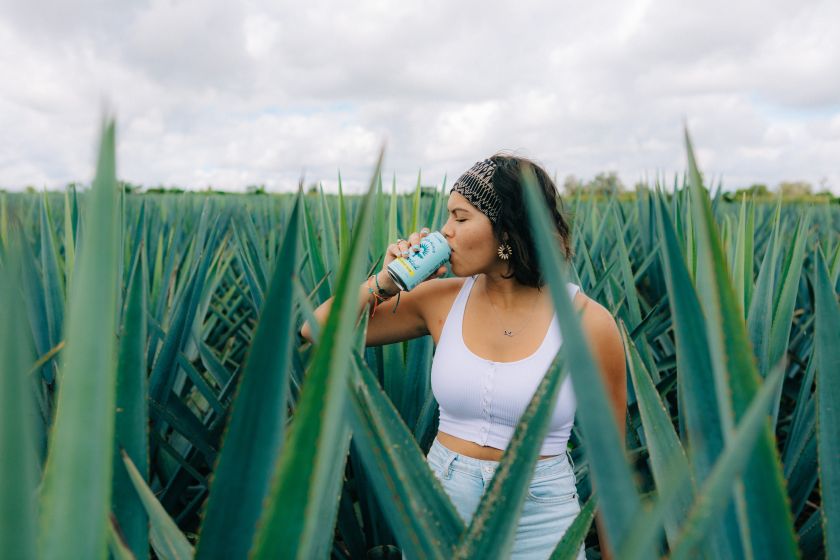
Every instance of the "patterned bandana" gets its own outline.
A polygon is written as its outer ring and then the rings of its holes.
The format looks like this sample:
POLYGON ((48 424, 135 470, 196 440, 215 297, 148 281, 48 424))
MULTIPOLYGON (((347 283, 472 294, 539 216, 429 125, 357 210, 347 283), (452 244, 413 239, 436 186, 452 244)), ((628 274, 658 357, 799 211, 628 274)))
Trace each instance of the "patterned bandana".
POLYGON ((483 213, 495 224, 499 214, 501 203, 497 194, 492 186, 492 178, 497 165, 489 159, 476 163, 455 182, 450 192, 457 192, 466 198, 469 202, 483 213))

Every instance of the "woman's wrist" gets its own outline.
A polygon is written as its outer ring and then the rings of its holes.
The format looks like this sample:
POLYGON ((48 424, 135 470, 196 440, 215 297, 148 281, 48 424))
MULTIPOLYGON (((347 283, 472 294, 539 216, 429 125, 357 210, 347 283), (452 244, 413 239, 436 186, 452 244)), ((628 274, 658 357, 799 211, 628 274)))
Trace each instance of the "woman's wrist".
POLYGON ((374 279, 378 292, 381 296, 389 298, 395 296, 401 291, 391 278, 386 272, 383 277, 381 276, 382 270, 376 273, 374 279))

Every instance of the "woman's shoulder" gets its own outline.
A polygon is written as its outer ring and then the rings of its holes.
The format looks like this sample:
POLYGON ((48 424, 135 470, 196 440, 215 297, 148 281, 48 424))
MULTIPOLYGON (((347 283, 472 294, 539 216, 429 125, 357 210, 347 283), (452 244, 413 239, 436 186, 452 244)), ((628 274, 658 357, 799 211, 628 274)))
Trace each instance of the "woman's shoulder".
POLYGON ((616 320, 610 311, 598 302, 579 291, 576 295, 574 303, 577 309, 582 310, 581 325, 594 349, 599 353, 606 354, 619 354, 623 360, 623 345, 616 320))
POLYGON ((411 292, 415 301, 419 303, 422 308, 421 314, 428 320, 434 317, 446 316, 448 312, 464 284, 471 277, 450 277, 448 278, 439 278, 427 281, 420 284, 411 292))
POLYGON ((429 300, 429 304, 434 300, 438 300, 448 295, 456 296, 470 277, 451 277, 447 278, 438 278, 424 282, 418 285, 413 291, 417 293, 418 298, 422 297, 424 301, 429 300))
POLYGON ((611 327, 617 329, 617 324, 613 315, 605 307, 595 300, 589 297, 579 289, 574 298, 575 307, 582 312, 582 324, 586 330, 592 330, 599 331, 605 329, 609 330, 611 327))

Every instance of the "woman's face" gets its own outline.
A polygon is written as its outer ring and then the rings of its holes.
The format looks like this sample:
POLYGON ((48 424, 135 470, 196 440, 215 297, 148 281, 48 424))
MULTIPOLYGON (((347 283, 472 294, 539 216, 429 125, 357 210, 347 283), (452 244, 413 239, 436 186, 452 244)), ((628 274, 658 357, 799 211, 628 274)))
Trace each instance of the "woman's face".
POLYGON ((501 264, 497 255, 498 243, 493 232, 491 223, 488 217, 468 202, 467 198, 456 192, 452 192, 447 201, 448 219, 440 231, 446 239, 451 249, 450 266, 453 274, 460 277, 464 277, 497 269, 501 264))

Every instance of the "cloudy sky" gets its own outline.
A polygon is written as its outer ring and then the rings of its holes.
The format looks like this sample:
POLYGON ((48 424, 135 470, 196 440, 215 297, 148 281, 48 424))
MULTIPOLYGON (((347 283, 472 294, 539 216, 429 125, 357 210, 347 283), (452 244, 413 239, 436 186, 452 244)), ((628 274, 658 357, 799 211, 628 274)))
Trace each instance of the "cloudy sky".
POLYGON ((449 183, 472 163, 503 149, 536 159, 560 180, 570 173, 587 179, 600 171, 615 170, 626 184, 684 170, 683 123, 688 123, 703 171, 731 189, 757 182, 805 180, 840 194, 840 1, 646 1, 582 2, 521 0, 504 4, 472 1, 234 2, 223 0, 76 0, 72 2, 0 0, 0 187, 18 189, 26 185, 59 189, 69 181, 91 181, 100 117, 108 109, 117 117, 119 177, 138 184, 243 190, 248 184, 265 184, 270 192, 295 188, 300 174, 335 191, 338 169, 351 192, 364 188, 380 145, 386 143, 385 173, 396 176, 399 191, 411 189, 421 171, 423 184, 449 183))

